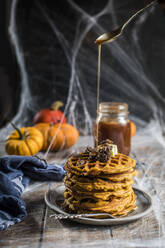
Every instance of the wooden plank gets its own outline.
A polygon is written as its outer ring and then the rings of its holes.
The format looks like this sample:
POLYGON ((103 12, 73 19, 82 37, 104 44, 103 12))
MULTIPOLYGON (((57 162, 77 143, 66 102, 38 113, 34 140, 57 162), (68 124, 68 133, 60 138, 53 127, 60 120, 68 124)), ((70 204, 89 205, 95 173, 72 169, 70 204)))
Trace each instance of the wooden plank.
MULTIPOLYGON (((50 215, 54 213, 52 210, 48 209, 48 211, 45 230, 43 236, 42 248, 44 248, 53 247, 53 243, 54 244, 56 248, 65 247, 71 248, 76 247, 83 247, 93 245, 100 241, 102 242, 108 240, 108 241, 112 238, 111 235, 111 228, 108 226, 95 226, 85 225, 74 222, 67 220, 63 220, 59 221, 49 217, 50 215)), ((103 246, 106 247, 113 247, 109 245, 110 246, 103 246)))
POLYGON ((38 247, 38 246, 40 239, 41 233, 42 219, 44 212, 44 207, 45 205, 43 197, 44 194, 47 189, 47 185, 43 184, 43 186, 37 187, 32 191, 28 192, 24 194, 23 199, 25 201, 27 208, 28 215, 26 219, 20 223, 10 227, 9 228, 8 230, 0 232, 0 247, 10 247, 14 248, 17 247, 38 247))
MULTIPOLYGON (((146 185, 152 189, 152 194, 154 201, 154 212, 140 220, 126 225, 112 227, 106 226, 97 226, 81 225, 81 224, 69 221, 56 221, 48 217, 54 212, 46 207, 45 208, 44 195, 47 190, 47 184, 43 184, 35 183, 29 187, 30 190, 25 192, 23 198, 26 202, 28 213, 28 217, 22 222, 9 228, 9 230, 0 232, 0 247, 19 248, 24 247, 51 248, 68 248, 95 247, 93 248, 102 247, 109 248, 116 247, 114 248, 123 247, 153 247, 151 246, 158 247, 161 242, 163 242, 163 238, 165 227, 165 208, 164 204, 165 194, 165 182, 164 184, 165 174, 163 169, 161 163, 151 167, 145 167, 143 172, 141 169, 138 178, 138 182, 143 179, 147 180, 147 177, 153 178, 153 184, 147 183, 146 185), (145 179, 144 177, 144 170, 145 171, 145 179), (159 240, 160 243, 156 245, 159 240), (158 180, 160 176, 161 180, 158 180)), ((54 162, 57 158, 56 154, 50 153, 47 159, 54 162)), ((52 183, 54 188, 61 183, 52 183)))
MULTIPOLYGON (((61 221, 50 218, 50 215, 54 213, 51 209, 48 209, 46 218, 45 223, 45 227, 43 235, 42 246, 40 247, 44 248, 53 247, 54 244, 56 248, 61 247, 66 247, 70 248, 75 246, 76 247, 80 247, 86 245, 84 244, 96 243, 105 240, 109 240, 112 238, 111 233, 111 227, 107 226, 95 226, 85 225, 74 222, 67 220, 61 220, 61 221)), ((51 189, 56 187, 62 183, 54 183, 51 187, 51 189)), ((108 246, 106 247, 110 247, 112 246, 108 246)))
POLYGON ((139 220, 129 224, 120 226, 118 227, 114 227, 113 232, 113 238, 120 241, 121 243, 121 240, 126 241, 126 240, 131 242, 131 241, 136 243, 137 240, 141 240, 141 242, 144 241, 149 240, 162 236, 162 230, 159 225, 159 223, 155 217, 154 212, 151 212, 150 214, 143 218, 139 220))
POLYGON ((118 227, 114 227, 113 232, 113 237, 115 240, 117 246, 118 242, 122 247, 126 242, 128 247, 134 247, 133 244, 138 247, 147 247, 153 247, 159 247, 158 241, 161 245, 161 238, 163 237, 164 233, 165 211, 163 217, 163 213, 161 205, 161 200, 163 203, 163 199, 165 199, 165 193, 164 191, 165 187, 159 188, 161 187, 156 187, 155 183, 151 183, 150 187, 152 192, 149 193, 152 194, 153 206, 153 211, 148 215, 139 220, 129 224, 118 227), (163 197, 160 200, 159 194, 163 197), (156 243, 157 246, 155 246, 155 241, 156 243))

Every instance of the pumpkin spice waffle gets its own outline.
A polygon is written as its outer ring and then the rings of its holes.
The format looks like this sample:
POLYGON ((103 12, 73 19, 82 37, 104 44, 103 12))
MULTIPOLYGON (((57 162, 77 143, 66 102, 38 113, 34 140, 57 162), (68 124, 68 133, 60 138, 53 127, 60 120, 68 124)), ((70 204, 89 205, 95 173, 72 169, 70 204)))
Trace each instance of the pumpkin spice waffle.
POLYGON ((110 200, 106 201, 101 200, 97 199, 88 198, 80 200, 76 199, 75 194, 74 196, 69 192, 65 191, 64 198, 65 196, 65 203, 71 211, 77 212, 78 213, 82 212, 82 208, 83 210, 87 210, 83 212, 106 212, 117 215, 123 215, 123 211, 132 206, 132 208, 135 208, 135 203, 136 197, 133 191, 133 189, 131 193, 131 194, 123 198, 119 197, 112 197, 110 200))
POLYGON ((136 198, 135 196, 135 201, 133 202, 122 210, 118 211, 118 210, 111 212, 113 211, 106 211, 106 209, 104 210, 105 209, 101 210, 92 210, 92 211, 84 209, 79 209, 75 211, 74 209, 74 211, 69 208, 67 208, 68 213, 69 212, 81 214, 90 213, 100 213, 104 212, 109 213, 114 216, 123 217, 127 215, 129 213, 137 208, 136 203, 136 198))
POLYGON ((126 190, 133 185, 133 180, 129 180, 124 182, 115 182, 108 180, 103 179, 105 178, 94 178, 93 180, 89 178, 77 177, 75 178, 80 179, 76 181, 74 177, 75 176, 71 177, 66 176, 64 179, 64 182, 67 187, 76 191, 77 190, 84 191, 82 190, 91 191, 115 191, 124 189, 126 190))
POLYGON ((126 172, 132 169, 135 165, 135 160, 134 160, 127 156, 123 154, 117 154, 113 157, 111 157, 109 161, 103 162, 98 161, 94 162, 89 160, 89 155, 86 153, 80 153, 79 157, 74 156, 71 156, 65 166, 66 171, 70 171, 74 174, 76 175, 80 175, 89 176, 87 175, 94 176, 98 175, 102 176, 106 175, 119 173, 124 172, 126 172))
POLYGON ((138 174, 137 170, 133 169, 132 169, 129 171, 123 172, 114 174, 106 175, 102 175, 101 177, 102 179, 106 179, 114 182, 124 182, 129 180, 133 180, 131 179, 138 174))
POLYGON ((124 188, 130 185, 133 183, 132 179, 136 174, 137 176, 137 172, 136 170, 132 170, 125 173, 114 174, 106 176, 107 175, 105 175, 101 177, 91 177, 77 176, 71 173, 72 172, 67 172, 67 175, 64 180, 67 183, 72 185, 72 187, 85 188, 90 191, 93 190, 103 190, 107 191, 108 189, 112 189, 113 184, 115 188, 124 188), (114 183, 118 183, 118 185, 116 184, 114 183))
POLYGON ((101 191, 90 192, 84 191, 73 191, 68 188, 65 191, 66 197, 68 193, 69 194, 75 196, 76 199, 80 200, 92 198, 90 199, 98 199, 106 201, 109 200, 114 197, 118 197, 122 198, 123 196, 126 197, 132 193, 132 187, 129 187, 127 190, 123 189, 124 190, 112 191, 103 192, 101 191))
POLYGON ((109 142, 105 142, 94 149, 92 148, 88 148, 83 152, 79 154, 73 155, 69 158, 65 165, 65 168, 67 173, 64 181, 66 188, 64 194, 65 199, 64 204, 65 208, 70 212, 79 213, 92 213, 105 212, 109 213, 113 215, 122 216, 127 215, 131 211, 136 208, 136 196, 132 188, 133 182, 133 177, 138 173, 134 169, 135 165, 135 161, 129 157, 125 155, 121 154, 117 154, 117 147, 108 141, 109 142))

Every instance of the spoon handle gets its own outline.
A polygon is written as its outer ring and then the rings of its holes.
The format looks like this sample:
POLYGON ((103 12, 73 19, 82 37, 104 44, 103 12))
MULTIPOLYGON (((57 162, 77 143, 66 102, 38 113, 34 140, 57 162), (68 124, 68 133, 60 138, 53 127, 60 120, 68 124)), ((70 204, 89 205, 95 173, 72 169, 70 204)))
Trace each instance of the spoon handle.
POLYGON ((113 219, 117 218, 107 213, 98 213, 96 214, 56 214, 50 215, 50 218, 52 218, 52 217, 57 220, 58 219, 69 219, 84 218, 97 217, 106 216, 113 219))

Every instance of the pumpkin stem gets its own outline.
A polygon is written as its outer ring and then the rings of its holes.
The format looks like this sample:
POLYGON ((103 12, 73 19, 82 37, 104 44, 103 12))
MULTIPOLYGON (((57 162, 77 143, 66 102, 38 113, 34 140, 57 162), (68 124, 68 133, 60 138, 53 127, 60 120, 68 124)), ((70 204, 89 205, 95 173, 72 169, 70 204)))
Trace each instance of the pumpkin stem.
POLYGON ((11 122, 12 127, 17 131, 20 137, 18 138, 23 139, 23 136, 19 128, 18 127, 17 128, 15 124, 11 122))
POLYGON ((51 106, 51 110, 52 109, 56 111, 57 110, 64 105, 63 102, 59 101, 54 102, 51 106))
POLYGON ((53 124, 55 123, 51 122, 49 123, 50 127, 53 127, 55 125, 53 124))

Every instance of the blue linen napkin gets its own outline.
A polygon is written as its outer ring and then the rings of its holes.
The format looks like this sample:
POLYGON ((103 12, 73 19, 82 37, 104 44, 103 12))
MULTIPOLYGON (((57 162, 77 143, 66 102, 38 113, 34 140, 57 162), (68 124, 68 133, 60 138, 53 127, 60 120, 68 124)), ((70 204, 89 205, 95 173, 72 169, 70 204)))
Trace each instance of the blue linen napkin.
POLYGON ((31 179, 39 181, 61 181, 65 174, 64 166, 60 166, 53 164, 47 164, 46 162, 35 157, 23 156, 5 156, 0 158, 0 230, 5 230, 11 225, 15 224, 23 220, 27 215, 26 207, 24 201, 20 198, 23 191, 28 184, 31 179))

